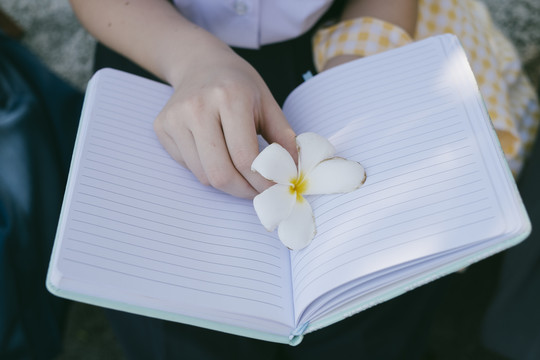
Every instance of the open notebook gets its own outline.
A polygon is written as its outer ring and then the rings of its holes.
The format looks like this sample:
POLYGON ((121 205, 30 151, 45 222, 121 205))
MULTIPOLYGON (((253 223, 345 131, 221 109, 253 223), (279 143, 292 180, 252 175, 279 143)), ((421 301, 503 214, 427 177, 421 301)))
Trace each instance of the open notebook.
POLYGON ((335 322, 518 243, 530 233, 530 223, 496 137, 463 50, 455 36, 443 35, 337 67, 307 80, 290 95, 283 108, 296 133, 312 131, 329 138, 341 156, 361 162, 367 171, 367 184, 350 194, 310 197, 319 231, 312 244, 302 251, 291 252, 281 244, 275 233, 268 233, 259 222, 250 200, 238 199, 199 184, 192 174, 173 161, 159 144, 151 124, 173 91, 170 87, 115 70, 101 70, 92 79, 88 87, 47 280, 47 288, 56 295, 89 303, 271 341, 297 344, 305 334, 335 322))

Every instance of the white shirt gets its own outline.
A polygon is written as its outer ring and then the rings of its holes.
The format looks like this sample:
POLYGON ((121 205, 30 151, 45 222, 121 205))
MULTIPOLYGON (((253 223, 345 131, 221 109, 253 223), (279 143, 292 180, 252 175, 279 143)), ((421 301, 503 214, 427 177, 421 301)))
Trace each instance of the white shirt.
POLYGON ((287 40, 298 36, 309 30, 332 4, 333 0, 173 0, 182 15, 194 23, 210 32, 231 46, 246 48, 258 48, 263 45, 287 40))

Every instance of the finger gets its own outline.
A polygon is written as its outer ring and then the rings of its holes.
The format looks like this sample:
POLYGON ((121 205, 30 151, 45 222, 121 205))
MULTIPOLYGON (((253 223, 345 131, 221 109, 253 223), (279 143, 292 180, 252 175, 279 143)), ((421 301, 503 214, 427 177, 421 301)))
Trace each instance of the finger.
POLYGON ((164 131, 162 127, 155 122, 154 127, 155 132, 159 141, 163 147, 176 162, 187 168, 187 164, 186 164, 178 147, 172 138, 164 131))
POLYGON ((232 161, 224 137, 220 123, 217 119, 213 121, 205 121, 205 126, 200 126, 192 130, 200 160, 202 166, 209 182, 213 187, 238 197, 251 198, 258 194, 257 192, 237 170, 232 161))
POLYGON ((262 135, 266 140, 269 143, 277 142, 286 149, 287 149, 297 164, 298 154, 295 141, 296 135, 276 101, 271 96, 264 99, 263 98, 262 117, 260 124, 260 130, 262 135))
POLYGON ((259 153, 259 147, 253 111, 253 106, 239 102, 235 104, 230 104, 222 109, 222 125, 226 143, 232 162, 237 170, 255 190, 260 193, 269 187, 274 184, 259 174, 251 170, 251 165, 259 153))
POLYGON ((172 158, 184 167, 190 170, 203 185, 210 185, 200 162, 193 137, 190 131, 186 128, 182 128, 178 125, 173 126, 171 125, 167 126, 160 121, 156 120, 154 124, 154 129, 159 141, 172 158))
POLYGON ((192 172, 203 185, 209 186, 210 184, 200 160, 192 133, 187 130, 186 131, 175 135, 173 139, 177 147, 181 153, 187 168, 192 172))

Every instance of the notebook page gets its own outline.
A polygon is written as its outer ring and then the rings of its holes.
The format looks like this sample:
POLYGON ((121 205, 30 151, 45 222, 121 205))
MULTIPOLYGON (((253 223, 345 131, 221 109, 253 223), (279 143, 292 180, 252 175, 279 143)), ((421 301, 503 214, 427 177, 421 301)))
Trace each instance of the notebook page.
POLYGON ((459 50, 453 37, 431 39, 376 56, 366 58, 312 78, 293 93, 285 105, 285 113, 297 132, 313 131, 329 138, 341 156, 359 161, 366 167, 367 181, 359 190, 348 194, 313 197, 310 201, 314 210, 318 232, 312 244, 303 251, 293 253, 291 258, 296 312, 297 318, 312 300, 331 289, 363 276, 410 261, 500 236, 508 227, 497 193, 509 193, 502 184, 492 182, 489 168, 496 158, 483 154, 483 147, 492 145, 475 139, 474 122, 485 119, 469 119, 467 107, 478 107, 476 84, 454 74, 465 71, 453 52, 459 50), (440 44, 450 42, 449 50, 440 44))
POLYGON ((292 324, 289 258, 288 252, 277 239, 260 225, 250 201, 237 199, 200 184, 192 174, 173 161, 160 145, 153 130, 153 120, 172 92, 169 87, 111 70, 104 70, 93 81, 94 108, 85 102, 86 128, 77 140, 79 149, 69 184, 69 191, 62 217, 63 222, 57 237, 61 244, 57 256, 56 282, 63 290, 81 293, 91 297, 102 297, 134 307, 148 307, 167 312, 195 316, 244 325, 245 319, 267 317, 266 322, 292 324))

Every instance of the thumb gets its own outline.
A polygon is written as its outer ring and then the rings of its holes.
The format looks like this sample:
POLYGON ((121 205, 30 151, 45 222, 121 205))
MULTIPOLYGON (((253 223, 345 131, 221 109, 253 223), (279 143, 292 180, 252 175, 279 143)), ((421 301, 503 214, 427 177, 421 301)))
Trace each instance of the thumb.
POLYGON ((262 109, 263 111, 260 126, 260 131, 265 140, 270 144, 275 142, 284 147, 291 155, 297 164, 298 154, 296 146, 296 135, 276 101, 272 98, 271 100, 264 104, 262 109))

